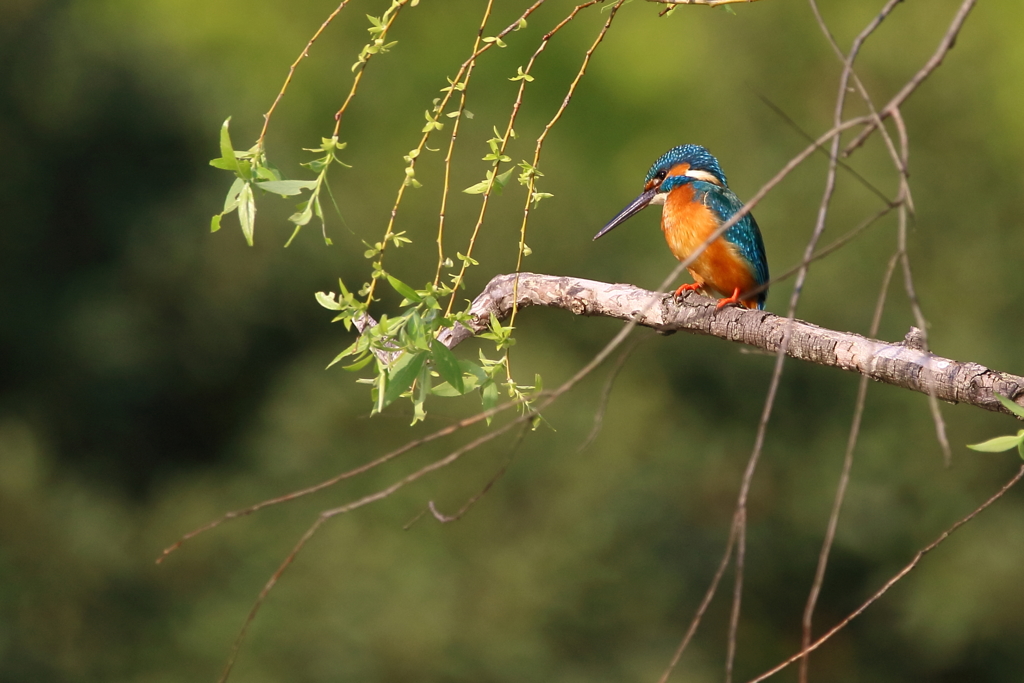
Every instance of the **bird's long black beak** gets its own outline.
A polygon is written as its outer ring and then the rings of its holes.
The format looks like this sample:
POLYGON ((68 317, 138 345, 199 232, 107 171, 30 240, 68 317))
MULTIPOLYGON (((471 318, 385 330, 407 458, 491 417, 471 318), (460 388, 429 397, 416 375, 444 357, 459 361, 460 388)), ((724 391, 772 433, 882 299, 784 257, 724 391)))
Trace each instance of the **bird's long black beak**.
POLYGON ((644 192, 635 199, 609 222, 594 236, 593 240, 597 239, 609 232, 649 205, 659 190, 655 187, 644 192))

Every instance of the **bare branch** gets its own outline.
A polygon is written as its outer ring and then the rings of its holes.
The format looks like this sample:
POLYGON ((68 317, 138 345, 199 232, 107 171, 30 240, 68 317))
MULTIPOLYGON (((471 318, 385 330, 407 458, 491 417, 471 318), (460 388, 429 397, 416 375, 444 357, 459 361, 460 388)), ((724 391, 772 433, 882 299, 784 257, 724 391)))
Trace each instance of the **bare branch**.
MULTIPOLYGON (((788 333, 787 356, 860 374, 881 382, 927 394, 948 402, 970 404, 990 411, 1008 413, 993 395, 999 393, 1024 406, 1024 377, 992 370, 976 363, 951 360, 924 351, 915 327, 903 342, 892 343, 871 339, 857 334, 826 329, 800 320, 791 321, 769 312, 728 307, 716 311, 714 300, 689 292, 679 304, 670 295, 653 292, 627 284, 612 284, 578 278, 519 272, 516 302, 519 307, 542 306, 565 309, 576 315, 612 317, 668 333, 683 331, 714 336, 775 353, 788 333)), ((512 312, 516 274, 495 276, 472 304, 470 326, 446 330, 439 339, 450 348, 486 329, 492 313, 502 320, 512 312)))
MULTIPOLYGON (((890 117, 917 88, 942 62, 946 55, 954 46, 959 33, 968 15, 976 3, 976 0, 964 0, 935 52, 925 65, 918 71, 878 114, 881 120, 890 117)), ((873 119, 845 149, 842 155, 847 156, 855 149, 860 146, 877 127, 876 119, 873 119)))
MULTIPOLYGON (((852 420, 842 467, 825 535, 819 555, 818 563, 803 615, 801 649, 806 651, 811 644, 813 615, 824 580, 829 557, 836 533, 840 513, 849 481, 865 405, 869 377, 861 375, 852 420)), ((869 334, 874 335, 879 329, 891 279, 899 259, 898 252, 890 260, 884 275, 880 292, 877 300, 869 334)), ((809 655, 801 659, 798 679, 800 683, 807 683, 809 674, 809 655)))
POLYGON ((925 555, 933 550, 963 525, 970 521, 1000 498, 1024 477, 1024 466, 1022 466, 1014 477, 1007 482, 1001 489, 969 514, 958 521, 942 533, 930 544, 916 553, 915 557, 858 608, 810 645, 777 666, 749 681, 749 683, 758 683, 772 676, 818 648, 840 630, 847 626, 852 620, 859 616, 870 606, 879 599, 894 585, 903 578, 918 565, 925 555))
POLYGON ((730 530, 730 535, 725 547, 725 551, 716 571, 702 601, 697 610, 686 633, 676 650, 670 663, 657 683, 667 683, 669 677, 678 663, 683 653, 696 633, 701 621, 717 591, 717 587, 721 581, 729 564, 739 526, 733 523, 730 530))
POLYGON ((595 410, 593 424, 591 431, 585 440, 577 450, 578 454, 588 448, 598 436, 602 428, 605 415, 615 381, 626 362, 644 339, 638 338, 633 340, 618 358, 609 375, 602 390, 597 408, 595 410))

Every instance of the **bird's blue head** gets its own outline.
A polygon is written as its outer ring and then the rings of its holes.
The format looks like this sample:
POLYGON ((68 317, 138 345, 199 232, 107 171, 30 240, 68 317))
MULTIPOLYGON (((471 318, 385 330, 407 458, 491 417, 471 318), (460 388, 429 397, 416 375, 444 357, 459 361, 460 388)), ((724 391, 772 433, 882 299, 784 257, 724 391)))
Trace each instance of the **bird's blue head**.
POLYGON ((645 190, 661 183, 666 177, 684 176, 713 183, 723 187, 728 187, 726 178, 716 158, 703 146, 691 144, 674 147, 664 154, 653 164, 645 179, 645 190))
POLYGON ((657 160, 646 175, 643 192, 631 203, 609 222, 593 239, 597 239, 624 222, 650 204, 663 204, 668 193, 673 189, 685 183, 696 181, 708 182, 721 187, 728 187, 726 178, 716 158, 705 148, 699 145, 689 144, 672 148, 657 160))

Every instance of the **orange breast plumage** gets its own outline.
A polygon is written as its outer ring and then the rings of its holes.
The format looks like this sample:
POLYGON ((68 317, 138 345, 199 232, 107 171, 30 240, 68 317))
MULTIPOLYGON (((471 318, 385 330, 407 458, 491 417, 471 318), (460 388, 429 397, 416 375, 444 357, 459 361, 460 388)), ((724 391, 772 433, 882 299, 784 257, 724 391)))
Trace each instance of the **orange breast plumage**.
MULTIPOLYGON (((673 254, 678 260, 683 261, 696 251, 721 224, 718 215, 701 201, 694 201, 695 190, 689 182, 671 190, 666 198, 662 216, 662 229, 669 247, 673 254)), ((730 296, 737 288, 741 293, 755 287, 757 283, 752 268, 736 246, 719 237, 700 254, 688 268, 696 283, 714 290, 724 296, 730 296)), ((750 306, 757 303, 743 301, 744 305, 750 306)))

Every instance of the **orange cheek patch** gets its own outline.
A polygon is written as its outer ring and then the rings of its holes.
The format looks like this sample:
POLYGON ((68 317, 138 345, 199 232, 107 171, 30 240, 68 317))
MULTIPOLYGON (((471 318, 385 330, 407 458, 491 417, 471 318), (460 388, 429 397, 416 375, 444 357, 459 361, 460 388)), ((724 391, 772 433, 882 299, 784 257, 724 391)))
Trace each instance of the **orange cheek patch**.
POLYGON ((685 175, 690 168, 690 163, 681 163, 672 167, 668 172, 667 177, 676 176, 680 176, 685 175))

